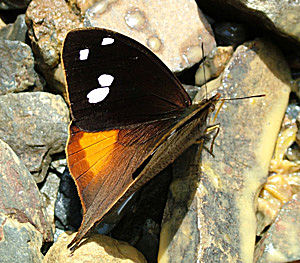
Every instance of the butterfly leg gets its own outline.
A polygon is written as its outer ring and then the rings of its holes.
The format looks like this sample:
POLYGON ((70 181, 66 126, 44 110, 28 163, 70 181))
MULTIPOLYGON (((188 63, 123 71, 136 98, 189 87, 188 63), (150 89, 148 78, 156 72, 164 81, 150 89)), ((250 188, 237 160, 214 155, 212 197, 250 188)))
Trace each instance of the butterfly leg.
POLYGON ((205 145, 204 147, 204 138, 201 136, 195 143, 200 145, 200 147, 205 149, 206 150, 214 157, 215 157, 213 153, 213 147, 215 140, 217 137, 219 133, 220 129, 220 123, 209 126, 205 129, 204 134, 205 135, 212 132, 212 131, 216 130, 216 131, 213 137, 210 148, 209 150, 205 145))

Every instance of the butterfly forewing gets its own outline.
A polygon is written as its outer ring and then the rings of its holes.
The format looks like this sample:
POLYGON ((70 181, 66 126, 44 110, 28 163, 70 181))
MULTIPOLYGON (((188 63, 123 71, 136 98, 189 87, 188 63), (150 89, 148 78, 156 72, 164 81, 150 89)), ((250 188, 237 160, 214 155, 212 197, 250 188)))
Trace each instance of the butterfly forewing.
POLYGON ((69 32, 64 42, 62 57, 67 80, 69 101, 70 101, 73 120, 77 127, 86 131, 98 131, 122 128, 145 122, 149 122, 174 116, 181 110, 189 106, 191 102, 189 97, 178 80, 170 71, 152 52, 136 41, 118 33, 103 29, 84 29, 69 32))

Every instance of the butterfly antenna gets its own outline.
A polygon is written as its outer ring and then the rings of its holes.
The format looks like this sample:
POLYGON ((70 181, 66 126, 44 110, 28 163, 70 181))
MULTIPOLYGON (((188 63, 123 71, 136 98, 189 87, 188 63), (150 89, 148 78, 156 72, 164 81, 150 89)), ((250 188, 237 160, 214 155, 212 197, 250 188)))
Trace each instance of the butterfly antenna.
POLYGON ((206 99, 207 101, 207 88, 206 81, 205 66, 205 62, 204 64, 205 60, 204 51, 204 45, 202 41, 201 47, 203 60, 202 64, 203 62, 203 70, 204 80, 206 99))
POLYGON ((257 95, 254 95, 242 97, 230 98, 223 98, 220 100, 224 101, 233 100, 239 100, 246 99, 255 98, 264 97, 267 95, 265 94, 261 94, 257 95))

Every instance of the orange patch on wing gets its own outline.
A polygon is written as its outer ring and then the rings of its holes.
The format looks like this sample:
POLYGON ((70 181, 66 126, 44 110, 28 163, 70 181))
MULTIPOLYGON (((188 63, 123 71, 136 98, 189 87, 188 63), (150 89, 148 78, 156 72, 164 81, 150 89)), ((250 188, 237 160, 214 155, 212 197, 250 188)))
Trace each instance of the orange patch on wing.
POLYGON ((80 130, 75 126, 71 125, 69 138, 67 146, 67 159, 69 168, 72 176, 75 181, 80 192, 87 187, 92 180, 99 174, 101 170, 103 170, 110 164, 110 160, 112 157, 111 153, 116 146, 116 142, 118 137, 119 130, 113 130, 91 133, 93 132, 85 132, 80 130))

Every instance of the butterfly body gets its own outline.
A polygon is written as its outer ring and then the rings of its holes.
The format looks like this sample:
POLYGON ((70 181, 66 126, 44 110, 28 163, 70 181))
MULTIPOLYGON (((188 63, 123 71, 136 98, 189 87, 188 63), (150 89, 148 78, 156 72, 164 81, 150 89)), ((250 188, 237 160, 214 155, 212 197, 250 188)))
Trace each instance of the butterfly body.
POLYGON ((116 206, 176 159, 182 152, 194 143, 205 133, 207 117, 220 97, 217 95, 208 100, 204 100, 198 105, 191 105, 191 100, 176 77, 169 70, 154 54, 142 45, 131 39, 118 33, 103 29, 93 29, 70 31, 65 40, 62 54, 68 89, 68 93, 73 121, 69 128, 69 137, 66 150, 68 165, 72 176, 75 181, 82 204, 84 215, 82 224, 77 235, 70 245, 77 245, 91 227, 100 220, 112 207, 116 206))

